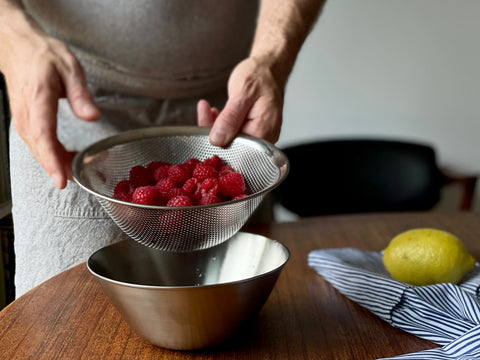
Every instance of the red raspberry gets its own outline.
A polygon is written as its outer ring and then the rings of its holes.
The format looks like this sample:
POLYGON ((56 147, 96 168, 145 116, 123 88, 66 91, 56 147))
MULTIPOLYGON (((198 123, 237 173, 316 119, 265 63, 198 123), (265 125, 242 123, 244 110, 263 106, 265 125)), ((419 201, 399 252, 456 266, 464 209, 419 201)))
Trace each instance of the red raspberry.
POLYGON ((193 174, 192 173, 197 164, 201 161, 195 158, 192 158, 181 164, 179 165, 186 169, 189 173, 189 174, 193 174))
POLYGON ((235 169, 232 167, 228 165, 223 165, 219 170, 219 177, 221 177, 229 173, 234 172, 235 172, 235 169))
POLYGON ((201 182, 199 179, 195 178, 189 178, 184 184, 182 188, 183 189, 188 192, 190 196, 194 201, 198 201, 201 197, 202 196, 201 189, 201 182))
POLYGON ((150 205, 161 205, 163 198, 161 192, 156 187, 152 186, 141 186, 143 187, 138 187, 135 191, 132 196, 132 202, 139 204, 150 205))
POLYGON ((153 185, 154 183, 153 171, 144 167, 140 165, 136 166, 134 166, 130 171, 130 177, 129 175, 130 184, 135 188, 142 186, 153 185))
POLYGON ((217 179, 215 178, 206 178, 201 184, 201 192, 203 196, 206 195, 217 195, 219 188, 219 184, 217 179))
POLYGON ((188 177, 192 177, 191 176, 193 169, 191 169, 189 165, 184 163, 182 163, 178 165, 179 167, 185 171, 188 175, 188 177))
POLYGON ((219 191, 222 196, 229 198, 233 198, 236 196, 246 193, 246 189, 244 179, 241 173, 237 172, 232 172, 227 174, 220 178, 219 183, 219 191))
POLYGON ((167 165, 170 166, 171 164, 167 162, 159 161, 152 161, 145 167, 153 171, 161 166, 167 165))
POLYGON ((238 195, 232 198, 232 200, 236 200, 244 198, 248 196, 247 194, 240 194, 242 195, 238 195))
POLYGON ((221 168, 219 167, 222 167, 224 163, 222 159, 217 155, 213 155, 212 157, 205 159, 202 163, 205 165, 214 167, 217 170, 221 168))
POLYGON ((181 188, 174 188, 169 190, 165 193, 168 200, 177 196, 179 196, 181 195, 190 197, 190 194, 185 190, 181 188))
POLYGON ((218 177, 218 173, 216 169, 212 166, 204 165, 200 162, 195 168, 192 174, 192 177, 197 178, 202 181, 206 179, 211 177, 216 178, 218 177))
POLYGON ((162 192, 167 192, 171 189, 175 188, 176 186, 176 182, 172 179, 168 177, 166 178, 160 179, 155 186, 156 187, 162 192))
POLYGON ((132 199, 132 194, 130 191, 130 184, 129 180, 121 180, 116 186, 114 190, 113 198, 118 199, 116 200, 126 201, 130 202, 132 199))
POLYGON ((166 164, 160 166, 154 170, 154 178, 155 182, 157 182, 161 179, 166 178, 168 175, 168 169, 172 166, 167 164, 166 164))
POLYGON ((177 207, 180 206, 192 206, 193 204, 192 199, 191 201, 190 197, 184 195, 180 195, 172 198, 167 202, 167 206, 177 207))
POLYGON ((182 186, 183 184, 190 176, 189 172, 183 168, 179 165, 172 165, 168 170, 168 177, 172 178, 179 186, 182 186))
POLYGON ((226 165, 223 159, 216 154, 202 161, 195 158, 191 158, 184 162, 177 165, 162 161, 152 161, 145 167, 139 165, 131 168, 129 178, 118 183, 114 191, 114 198, 121 200, 145 204, 166 205, 171 199, 174 206, 183 206, 212 204, 233 199, 240 199, 247 196, 245 182, 242 174, 235 170, 232 166, 226 165), (133 200, 133 194, 139 188, 133 200))
POLYGON ((219 196, 206 194, 207 195, 202 196, 197 203, 199 205, 203 205, 214 204, 222 202, 222 200, 219 196))

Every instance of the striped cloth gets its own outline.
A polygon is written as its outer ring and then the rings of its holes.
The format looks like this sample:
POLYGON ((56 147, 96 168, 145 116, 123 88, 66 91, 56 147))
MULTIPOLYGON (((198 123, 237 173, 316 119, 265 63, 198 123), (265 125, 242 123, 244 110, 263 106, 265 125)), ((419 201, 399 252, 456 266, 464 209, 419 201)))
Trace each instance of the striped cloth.
POLYGON ((456 359, 469 360, 480 359, 480 302, 479 298, 480 268, 478 264, 463 280, 460 285, 445 283, 420 287, 416 287, 392 279, 383 265, 381 252, 367 252, 351 248, 315 250, 309 253, 308 264, 344 295, 367 309, 392 325, 442 346, 438 348, 389 358, 397 360, 403 359, 436 360, 456 359))

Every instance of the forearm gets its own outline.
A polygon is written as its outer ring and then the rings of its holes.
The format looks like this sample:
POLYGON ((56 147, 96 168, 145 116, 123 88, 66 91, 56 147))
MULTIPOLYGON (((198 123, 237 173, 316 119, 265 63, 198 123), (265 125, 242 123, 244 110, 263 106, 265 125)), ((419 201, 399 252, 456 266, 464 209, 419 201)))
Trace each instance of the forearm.
POLYGON ((37 37, 34 35, 45 36, 43 32, 33 20, 25 11, 20 1, 18 0, 0 0, 0 24, 3 24, 0 28, 0 52, 3 56, 0 56, 0 71, 6 71, 5 67, 8 67, 8 59, 11 58, 14 51, 20 51, 21 47, 19 45, 25 41, 33 41, 37 37))
POLYGON ((270 68, 274 77, 284 86, 294 64, 301 47, 317 18, 326 0, 262 0, 257 28, 250 55, 250 57, 270 68))

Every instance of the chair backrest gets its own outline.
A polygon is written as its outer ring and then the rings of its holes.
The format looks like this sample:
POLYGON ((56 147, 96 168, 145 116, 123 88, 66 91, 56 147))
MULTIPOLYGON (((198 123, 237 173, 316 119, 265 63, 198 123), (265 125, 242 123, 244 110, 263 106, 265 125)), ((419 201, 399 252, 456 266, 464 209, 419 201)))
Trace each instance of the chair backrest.
POLYGON ((368 139, 340 139, 312 142, 289 147, 282 149, 290 160, 290 171, 286 179, 274 192, 275 200, 290 211, 302 217, 320 215, 392 211, 418 211, 431 209, 439 200, 442 183, 442 177, 438 168, 434 149, 427 145, 401 141, 368 139))

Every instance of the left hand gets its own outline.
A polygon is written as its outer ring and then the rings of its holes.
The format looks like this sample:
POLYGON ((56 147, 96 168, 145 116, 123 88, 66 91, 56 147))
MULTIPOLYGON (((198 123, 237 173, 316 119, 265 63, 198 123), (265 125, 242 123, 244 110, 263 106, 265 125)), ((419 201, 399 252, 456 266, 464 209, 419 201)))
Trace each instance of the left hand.
POLYGON ((284 87, 274 77, 268 66, 264 65, 253 58, 247 58, 238 64, 232 72, 228 84, 228 100, 223 110, 219 114, 217 108, 212 108, 206 100, 200 100, 198 104, 198 126, 212 126, 210 134, 210 142, 214 145, 222 147, 227 146, 239 132, 261 138, 272 143, 278 142, 281 130, 284 95, 284 87))

